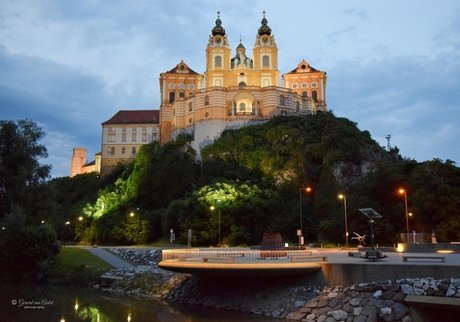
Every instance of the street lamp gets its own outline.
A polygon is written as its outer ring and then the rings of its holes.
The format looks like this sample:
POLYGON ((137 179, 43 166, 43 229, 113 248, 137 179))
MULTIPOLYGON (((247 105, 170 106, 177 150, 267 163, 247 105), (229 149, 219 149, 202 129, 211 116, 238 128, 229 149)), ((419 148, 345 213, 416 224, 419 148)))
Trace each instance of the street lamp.
POLYGON ((408 240, 409 232, 409 226, 408 213, 407 198, 407 194, 405 189, 399 189, 399 193, 402 194, 404 194, 405 202, 405 208, 406 226, 406 234, 407 232, 406 238, 408 242, 409 238, 408 240))
MULTIPOLYGON (((220 248, 221 242, 221 227, 220 218, 221 216, 220 211, 220 207, 218 207, 218 245, 220 248)), ((216 208, 213 206, 211 206, 210 209, 213 210, 216 208)), ((221 201, 222 200, 217 200, 217 203, 220 203, 221 201)))
POLYGON ((348 231, 347 214, 346 196, 343 194, 339 194, 338 198, 343 199, 344 205, 344 210, 345 226, 345 230, 346 244, 347 249, 348 247, 348 238, 349 234, 348 231))
POLYGON ((300 227, 299 244, 299 249, 301 245, 301 236, 303 236, 303 232, 302 207, 302 203, 301 194, 302 190, 304 190, 308 193, 312 191, 311 187, 307 187, 303 188, 301 187, 299 190, 299 203, 300 221, 300 227))
POLYGON ((86 238, 87 222, 87 218, 85 217, 80 216, 78 219, 80 220, 78 221, 83 221, 84 218, 85 222, 85 225, 84 238, 85 239, 84 242, 85 247, 86 245, 86 238))
MULTIPOLYGON (((140 231, 139 233, 140 229, 139 230, 140 226, 140 223, 139 214, 137 214, 137 228, 136 239, 136 243, 139 244, 139 237, 140 231)), ((135 215, 134 211, 129 214, 131 215, 129 216, 133 218, 135 215)), ((139 208, 135 209, 138 210, 139 210, 139 208)))

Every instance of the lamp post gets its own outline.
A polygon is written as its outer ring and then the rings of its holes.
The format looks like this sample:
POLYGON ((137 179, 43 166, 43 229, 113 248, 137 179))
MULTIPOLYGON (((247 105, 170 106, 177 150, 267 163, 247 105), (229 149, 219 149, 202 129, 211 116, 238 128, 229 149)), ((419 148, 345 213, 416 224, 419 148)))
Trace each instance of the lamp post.
POLYGON ((409 229, 408 212, 407 197, 407 193, 405 189, 400 189, 399 192, 400 194, 404 194, 405 205, 405 209, 406 227, 406 233, 409 234, 409 229))
MULTIPOLYGON (((218 245, 220 248, 221 242, 221 226, 220 219, 221 215, 220 212, 220 208, 218 205, 218 245)), ((214 206, 210 206, 211 210, 214 210, 215 208, 214 206)), ((220 198, 218 201, 217 199, 217 203, 219 203, 221 202, 220 198)))
POLYGON ((405 208, 406 226, 406 238, 409 243, 409 228, 408 211, 407 198, 407 194, 405 189, 399 189, 399 193, 402 194, 404 194, 405 202, 405 208))
MULTIPOLYGON (((137 225, 136 240, 136 244, 139 244, 139 233, 140 223, 139 214, 137 214, 137 225)), ((133 218, 135 215, 134 211, 129 214, 131 215, 129 216, 133 218)), ((136 209, 139 210, 139 208, 136 209)))
POLYGON ((78 219, 80 220, 78 221, 83 221, 84 218, 85 222, 85 226, 84 235, 85 241, 84 239, 84 244, 86 247, 86 238, 87 222, 87 218, 82 216, 81 215, 78 219))
POLYGON ((339 194, 338 198, 343 199, 344 205, 344 210, 345 226, 345 230, 346 244, 347 249, 348 247, 348 239, 349 235, 348 231, 347 214, 346 197, 344 194, 339 194))
POLYGON ((303 236, 303 232, 302 207, 302 198, 301 200, 302 193, 301 195, 302 190, 304 190, 308 193, 311 192, 312 189, 309 187, 302 188, 302 186, 299 190, 299 204, 300 222, 300 227, 299 244, 299 249, 301 245, 301 237, 303 236))

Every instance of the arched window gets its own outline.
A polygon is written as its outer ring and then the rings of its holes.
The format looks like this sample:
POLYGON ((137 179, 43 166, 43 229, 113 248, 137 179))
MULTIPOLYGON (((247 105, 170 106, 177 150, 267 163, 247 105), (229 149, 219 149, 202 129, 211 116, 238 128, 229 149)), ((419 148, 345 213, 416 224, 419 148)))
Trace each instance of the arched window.
POLYGON ((241 112, 245 112, 246 110, 246 104, 243 102, 239 104, 239 111, 241 112))
POLYGON ((312 97, 315 102, 317 102, 317 91, 312 91, 312 97))
POLYGON ((267 56, 263 56, 263 64, 264 68, 266 65, 268 68, 269 64, 269 57, 267 56))
POLYGON ((284 95, 280 95, 280 105, 285 105, 285 99, 284 95))
POLYGON ((190 102, 189 105, 189 111, 192 111, 193 109, 192 102, 190 102))
POLYGON ((303 91, 302 93, 302 97, 308 97, 308 95, 307 91, 303 91))
POLYGON ((299 102, 296 102, 296 112, 299 112, 300 108, 299 102))
POLYGON ((222 59, 221 56, 216 56, 215 59, 215 67, 221 67, 222 63, 221 64, 222 59))
POLYGON ((133 155, 136 154, 136 147, 132 147, 132 153, 133 155))
POLYGON ((242 87, 246 86, 246 83, 242 81, 242 82, 239 83, 238 86, 242 87))
POLYGON ((179 95, 179 97, 183 98, 184 96, 185 98, 185 93, 184 92, 180 92, 179 95))
POLYGON ((209 105, 209 96, 206 95, 204 99, 204 105, 209 105))
POLYGON ((173 103, 175 100, 175 94, 174 92, 170 92, 169 95, 169 103, 173 103))
POLYGON ((126 150, 126 148, 124 147, 122 147, 121 152, 123 154, 125 154, 126 150))

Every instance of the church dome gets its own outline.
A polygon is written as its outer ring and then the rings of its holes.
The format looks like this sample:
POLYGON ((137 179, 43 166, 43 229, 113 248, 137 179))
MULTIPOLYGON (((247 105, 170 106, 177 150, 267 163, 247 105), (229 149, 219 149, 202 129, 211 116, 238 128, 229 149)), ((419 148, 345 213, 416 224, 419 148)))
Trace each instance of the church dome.
POLYGON ((214 28, 212 30, 212 35, 215 36, 219 35, 221 36, 225 36, 225 30, 222 26, 222 22, 219 16, 220 12, 218 12, 218 17, 215 22, 216 24, 214 28))
POLYGON ((266 35, 270 35, 271 33, 271 29, 268 25, 268 21, 265 17, 265 12, 264 10, 263 15, 264 15, 262 20, 261 22, 262 26, 258 29, 258 34, 259 36, 266 35))

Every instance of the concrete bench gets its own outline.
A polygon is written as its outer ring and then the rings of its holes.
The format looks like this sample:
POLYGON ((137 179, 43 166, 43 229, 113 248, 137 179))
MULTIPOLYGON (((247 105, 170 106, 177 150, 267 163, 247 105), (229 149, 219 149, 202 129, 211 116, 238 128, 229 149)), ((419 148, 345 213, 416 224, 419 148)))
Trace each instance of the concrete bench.
POLYGON ((360 252, 348 252, 348 255, 349 257, 360 258, 361 254, 360 252))
POLYGON ((446 262, 445 256, 436 256, 428 255, 430 256, 418 255, 403 255, 402 258, 403 262, 408 262, 408 259, 433 259, 437 260, 437 259, 441 260, 442 263, 446 262))
POLYGON ((215 257, 203 257, 202 260, 202 262, 215 261, 227 261, 227 263, 234 263, 234 258, 215 257))
POLYGON ((237 256, 244 257, 245 257, 245 255, 242 251, 241 253, 239 252, 225 252, 223 253, 217 253, 217 257, 226 256, 232 256, 239 257, 237 256))
POLYGON ((322 259, 322 261, 326 262, 327 260, 327 256, 299 256, 297 257, 291 257, 291 262, 294 263, 300 260, 317 259, 322 259))

